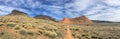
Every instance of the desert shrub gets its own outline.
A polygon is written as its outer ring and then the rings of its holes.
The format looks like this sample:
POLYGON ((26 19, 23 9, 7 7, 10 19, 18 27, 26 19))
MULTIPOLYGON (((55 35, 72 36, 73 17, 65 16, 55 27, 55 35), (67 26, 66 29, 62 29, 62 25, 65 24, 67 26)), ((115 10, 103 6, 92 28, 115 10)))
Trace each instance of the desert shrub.
POLYGON ((33 37, 34 33, 33 31, 28 31, 27 33, 28 35, 32 35, 33 37))
POLYGON ((91 36, 92 39, 97 39, 97 36, 91 36))
POLYGON ((62 32, 57 32, 57 36, 60 37, 62 37, 62 32))
POLYGON ((19 30, 21 28, 19 27, 15 27, 15 30, 19 30))
POLYGON ((31 26, 34 28, 35 28, 35 26, 31 26))
POLYGON ((76 38, 80 38, 81 37, 80 34, 75 34, 74 37, 76 38))
POLYGON ((73 30, 77 31, 80 30, 78 29, 80 28, 77 28, 73 30))
POLYGON ((27 35, 27 32, 25 30, 21 30, 19 31, 21 35, 27 35))
POLYGON ((45 32, 42 30, 37 31, 41 34, 43 34, 45 32))
POLYGON ((3 26, 5 24, 0 24, 0 26, 3 26))
POLYGON ((17 25, 15 24, 7 24, 7 26, 11 27, 15 27, 17 25))
POLYGON ((98 37, 98 39, 102 39, 102 37, 98 37))
POLYGON ((4 32, 0 32, 0 36, 3 36, 4 34, 4 32))
POLYGON ((57 31, 58 28, 54 26, 50 26, 50 27, 47 26, 43 27, 49 31, 57 31))
POLYGON ((53 39, 57 37, 57 36, 56 32, 47 31, 45 32, 46 36, 48 36, 53 39))
POLYGON ((4 32, 4 35, 0 36, 0 39, 20 39, 20 37, 13 35, 12 34, 8 32, 4 32))

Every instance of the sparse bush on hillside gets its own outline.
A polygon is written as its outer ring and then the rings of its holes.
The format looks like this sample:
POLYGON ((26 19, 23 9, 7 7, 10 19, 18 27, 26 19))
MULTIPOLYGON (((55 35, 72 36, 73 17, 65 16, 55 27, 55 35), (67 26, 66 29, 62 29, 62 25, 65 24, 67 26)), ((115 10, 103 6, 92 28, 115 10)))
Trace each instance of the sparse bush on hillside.
POLYGON ((28 31, 27 34, 33 36, 34 34, 34 32, 32 31, 28 31))
POLYGON ((50 31, 57 31, 58 28, 54 26, 49 26, 51 27, 45 26, 44 28, 50 31))
POLYGON ((17 36, 5 31, 6 32, 2 32, 4 33, 1 37, 0 35, 0 39, 19 39, 21 38, 17 36))
POLYGON ((57 32, 57 36, 60 37, 64 36, 62 34, 64 33, 60 32, 57 32))
POLYGON ((46 30, 45 35, 48 36, 53 39, 57 37, 57 33, 55 32, 47 31, 46 30))
POLYGON ((20 27, 16 27, 13 29, 18 30, 20 29, 20 27))
POLYGON ((21 30, 19 31, 21 35, 27 35, 27 32, 25 30, 21 30))
POLYGON ((7 24, 7 26, 11 27, 15 27, 17 25, 15 24, 7 24))
POLYGON ((4 35, 5 33, 4 32, 0 32, 0 37, 4 35))
POLYGON ((43 34, 45 32, 42 30, 37 31, 41 34, 43 34))
POLYGON ((70 30, 77 31, 81 30, 78 28, 70 28, 70 30))

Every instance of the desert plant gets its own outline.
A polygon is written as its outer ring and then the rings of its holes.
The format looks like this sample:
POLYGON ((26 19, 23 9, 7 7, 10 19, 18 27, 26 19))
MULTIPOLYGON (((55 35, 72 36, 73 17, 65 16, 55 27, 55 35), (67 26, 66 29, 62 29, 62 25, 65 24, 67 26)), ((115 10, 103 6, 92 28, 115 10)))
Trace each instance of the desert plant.
POLYGON ((15 27, 15 30, 19 30, 21 28, 19 27, 15 27))
POLYGON ((25 30, 21 30, 19 31, 21 35, 27 35, 27 32, 25 30))
POLYGON ((37 31, 41 34, 43 34, 45 32, 42 30, 37 31))
POLYGON ((56 32, 46 31, 45 35, 46 33, 46 36, 48 36, 53 39, 57 37, 57 36, 56 32))
POLYGON ((0 37, 4 35, 4 32, 0 32, 0 37))
POLYGON ((57 32, 58 37, 62 37, 63 35, 62 34, 64 33, 60 32, 57 32))
POLYGON ((17 36, 5 31, 4 33, 5 34, 1 36, 0 39, 19 39, 21 38, 17 36))
POLYGON ((7 24, 7 26, 11 27, 15 27, 17 25, 15 24, 7 24))
POLYGON ((34 34, 34 32, 32 31, 28 31, 27 34, 33 36, 34 34))

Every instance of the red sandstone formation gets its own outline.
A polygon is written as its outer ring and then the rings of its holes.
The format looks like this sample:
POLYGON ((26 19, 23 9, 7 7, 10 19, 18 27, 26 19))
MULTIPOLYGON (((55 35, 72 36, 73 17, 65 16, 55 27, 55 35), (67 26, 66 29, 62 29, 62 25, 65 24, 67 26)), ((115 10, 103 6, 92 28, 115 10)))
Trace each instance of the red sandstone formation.
POLYGON ((70 24, 71 22, 72 21, 68 18, 64 18, 61 22, 66 24, 70 24))
POLYGON ((90 24, 94 23, 85 16, 80 16, 82 17, 70 18, 72 19, 66 18, 64 18, 61 22, 65 24, 90 24))

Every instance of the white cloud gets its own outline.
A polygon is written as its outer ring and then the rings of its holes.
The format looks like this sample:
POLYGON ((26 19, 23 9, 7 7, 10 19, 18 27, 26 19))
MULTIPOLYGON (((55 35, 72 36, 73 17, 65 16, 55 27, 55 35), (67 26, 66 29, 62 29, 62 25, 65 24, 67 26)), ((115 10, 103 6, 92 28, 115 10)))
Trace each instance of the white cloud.
POLYGON ((9 12, 14 9, 16 8, 5 6, 0 5, 0 10, 6 11, 9 12))
POLYGON ((109 5, 116 6, 120 6, 120 0, 105 0, 104 2, 108 4, 109 5))
POLYGON ((14 9, 16 8, 5 6, 0 5, 0 11, 1 10, 0 12, 0 16, 3 16, 8 14, 14 9))
MULTIPOLYGON (((71 18, 82 15, 85 15, 91 19, 98 20, 105 20, 116 21, 120 21, 119 18, 120 20, 120 15, 119 11, 120 13, 120 8, 110 7, 108 6, 120 6, 120 0, 73 0, 72 2, 68 3, 63 3, 66 1, 71 1, 69 0, 45 0, 41 1, 37 0, 38 1, 34 0, 13 0, 15 1, 11 0, 0 0, 0 2, 4 4, 3 5, 1 4, 0 6, 0 10, 3 10, 1 11, 0 12, 0 15, 4 15, 9 13, 3 12, 4 11, 5 11, 9 12, 14 9, 20 10, 21 11, 29 13, 27 14, 32 14, 30 13, 35 14, 33 13, 39 14, 39 11, 38 13, 39 10, 35 10, 37 7, 37 9, 41 9, 41 8, 46 10, 49 11, 51 12, 49 12, 43 11, 43 14, 47 15, 52 14, 59 15, 57 16, 71 17, 71 18), (47 1, 48 3, 49 4, 53 4, 51 5, 43 4, 42 5, 43 1, 47 1), (25 7, 31 9, 31 11, 26 9, 20 7, 25 7), (65 5, 62 5, 63 4, 65 5)), ((55 18, 60 19, 60 18, 55 17, 55 18)), ((41 11, 40 13, 42 13, 41 11)))
POLYGON ((0 16, 3 16, 8 14, 8 13, 0 11, 0 16))

